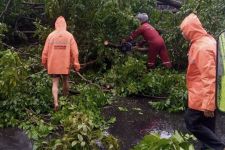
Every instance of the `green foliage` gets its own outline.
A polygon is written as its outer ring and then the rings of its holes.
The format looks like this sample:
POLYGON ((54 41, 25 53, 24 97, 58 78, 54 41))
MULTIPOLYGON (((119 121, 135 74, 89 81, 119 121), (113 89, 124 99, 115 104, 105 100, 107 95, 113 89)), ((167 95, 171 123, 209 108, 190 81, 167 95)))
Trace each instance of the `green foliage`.
POLYGON ((201 21, 203 25, 207 30, 208 31, 215 36, 224 29, 225 20, 224 20, 225 18, 224 13, 225 15, 224 9, 225 11, 225 7, 224 5, 220 5, 224 3, 224 0, 199 0, 201 1, 188 0, 182 8, 181 11, 183 14, 187 14, 188 11, 193 11, 199 16, 201 21))
MULTIPOLYGON (((185 81, 185 76, 182 74, 170 74, 172 75, 168 75, 166 79, 165 77, 164 81, 167 81, 167 83, 165 83, 166 86, 164 90, 168 91, 169 93, 167 98, 166 101, 149 102, 150 105, 158 110, 167 110, 170 112, 176 112, 183 111, 187 105, 187 93, 185 81), (169 85, 168 83, 169 80, 169 85)), ((165 84, 164 83, 160 83, 163 85, 165 84)))
POLYGON ((3 23, 0 22, 0 43, 1 41, 5 36, 4 33, 7 32, 7 25, 3 23))
POLYGON ((89 149, 97 148, 96 143, 100 142, 106 149, 118 149, 118 143, 116 139, 110 135, 105 135, 103 131, 107 128, 107 125, 100 116, 100 106, 104 105, 107 99, 105 98, 104 93, 99 92, 95 87, 84 87, 79 96, 72 96, 68 98, 61 97, 59 101, 61 109, 56 114, 52 110, 51 106, 52 102, 51 98, 51 94, 48 77, 43 74, 46 74, 42 72, 40 73, 31 75, 26 88, 20 91, 22 93, 17 93, 15 97, 3 102, 1 106, 1 121, 0 123, 2 127, 9 126, 20 126, 34 142, 34 149, 62 149, 60 148, 68 149, 84 148, 89 149), (25 91, 29 89, 29 91, 25 91))
POLYGON ((36 20, 38 21, 34 22, 34 24, 36 28, 34 36, 37 37, 38 37, 38 38, 42 43, 43 45, 48 36, 51 32, 52 30, 49 26, 47 27, 42 25, 40 20, 36 20))
MULTIPOLYGON (((49 84, 48 80, 48 76, 44 76, 43 72, 39 74, 32 75, 28 77, 23 75, 24 74, 16 74, 15 77, 11 75, 9 79, 8 77, 10 76, 4 76, 5 75, 10 74, 5 71, 3 76, 2 76, 0 77, 5 77, 4 82, 6 84, 1 84, 3 85, 5 90, 1 89, 1 96, 2 98, 0 102, 0 114, 1 120, 0 122, 1 126, 18 126, 20 121, 25 121, 29 120, 29 117, 26 111, 31 109, 33 113, 39 114, 47 112, 52 109, 50 107, 52 103, 50 100, 51 98, 51 90, 49 84)), ((22 69, 24 69, 24 67, 21 63, 19 68, 14 66, 14 68, 17 68, 16 72, 22 72, 22 69)), ((11 68, 10 73, 14 70, 11 68)), ((13 65, 13 61, 9 64, 13 65)), ((9 65, 7 69, 10 69, 9 65)), ((27 74, 27 68, 25 73, 27 74)), ((11 59, 6 59, 9 60, 11 59)))
MULTIPOLYGON (((105 135, 103 131, 107 128, 107 122, 106 124, 100 115, 100 107, 106 104, 108 100, 108 96, 98 88, 94 86, 79 85, 81 94, 78 96, 73 96, 69 98, 60 98, 59 102, 62 109, 57 113, 52 112, 51 80, 44 70, 43 70, 26 77, 26 81, 22 79, 23 75, 21 73, 18 79, 12 76, 11 79, 14 79, 17 84, 13 88, 10 83, 3 84, 5 89, 8 88, 7 85, 12 87, 12 91, 7 90, 3 94, 5 95, 5 99, 0 102, 0 115, 1 119, 0 124, 1 127, 12 126, 17 126, 24 130, 27 134, 34 142, 35 149, 52 149, 52 147, 58 148, 61 143, 65 149, 65 144, 69 144, 67 148, 71 149, 82 148, 90 149, 97 148, 96 141, 99 141, 106 149, 118 149, 118 143, 116 139, 110 135, 105 135), (10 98, 6 96, 10 94, 10 98)), ((17 64, 21 67, 16 70, 21 72, 20 69, 24 69, 24 64, 21 63, 18 55, 9 51, 1 54, 2 58, 1 61, 10 69, 9 63, 14 67, 16 66, 14 62, 16 60, 17 64), (6 57, 9 62, 7 65, 6 61, 6 57)), ((9 71, 1 65, 2 71, 4 75, 9 71)), ((8 82, 8 76, 1 76, 2 77, 6 77, 1 81, 8 82)), ((0 91, 4 92, 4 90, 0 91)))
POLYGON ((107 84, 108 84, 112 87, 114 87, 113 91, 112 91, 114 95, 126 96, 127 95, 133 94, 137 94, 142 88, 139 81, 143 79, 142 78, 145 73, 145 68, 144 61, 140 60, 137 59, 132 57, 128 57, 127 60, 125 57, 125 63, 123 64, 118 64, 114 66, 113 67, 105 76, 103 80, 100 82, 107 84))
MULTIPOLYGON (((130 31, 132 26, 134 26, 134 20, 131 12, 127 9, 121 9, 117 0, 96 0, 90 1, 68 0, 64 1, 56 0, 46 1, 46 12, 49 19, 52 23, 59 16, 61 15, 65 17, 68 25, 68 30, 73 33, 78 43, 79 50, 82 60, 86 61, 92 59, 98 59, 100 63, 106 59, 111 62, 114 59, 110 56, 114 55, 112 51, 109 51, 103 47, 103 41, 107 39, 112 41, 117 42, 126 34, 130 31)), ((116 58, 116 54, 114 58, 116 58)))
POLYGON ((88 113, 88 110, 84 111, 79 111, 79 107, 74 103, 73 99, 61 97, 59 101, 61 108, 58 112, 52 112, 50 109, 49 112, 45 114, 44 113, 38 114, 33 111, 29 109, 25 109, 26 111, 26 120, 20 123, 19 127, 26 131, 27 135, 33 140, 34 144, 34 149, 94 149, 98 149, 99 146, 109 149, 118 149, 118 144, 117 139, 108 134, 105 134, 104 130, 107 127, 100 122, 99 121, 97 125, 94 120, 97 114, 92 113, 88 113))
POLYGON ((37 8, 25 3, 40 3, 44 1, 45 0, 32 0, 28 2, 26 1, 20 0, 16 0, 10 1, 9 5, 7 7, 8 1, 9 0, 2 0, 5 2, 1 2, 0 8, 0 12, 6 11, 5 12, 0 19, 1 19, 1 22, 7 24, 8 32, 7 31, 6 36, 5 41, 14 45, 17 45, 26 43, 32 41, 33 37, 32 38, 32 33, 35 29, 33 22, 37 19, 43 18, 44 8, 42 9, 41 7, 37 8), (24 32, 24 31, 28 31, 29 32, 24 32))
POLYGON ((12 126, 17 126, 24 130, 27 134, 34 142, 35 149, 50 149, 53 147, 47 147, 50 145, 57 148, 59 145, 58 141, 64 144, 70 144, 69 148, 75 147, 79 148, 83 147, 90 149, 97 148, 96 141, 98 140, 106 149, 118 149, 118 144, 116 139, 110 135, 105 135, 103 131, 107 128, 107 122, 106 124, 100 115, 100 107, 108 103, 108 96, 95 86, 88 86, 80 84, 78 87, 81 94, 78 96, 73 96, 69 98, 60 98, 59 102, 62 110, 57 113, 52 112, 51 80, 44 70, 34 73, 33 72, 32 64, 33 60, 29 61, 30 65, 28 70, 28 64, 23 63, 17 53, 8 50, 6 51, 2 51, 0 55, 1 88, 0 115, 1 119, 0 124, 1 127, 12 126), (28 72, 31 75, 27 76, 28 72), (68 135, 69 140, 66 139, 68 135), (48 144, 43 146, 46 142, 48 144))
POLYGON ((80 90, 80 95, 77 97, 75 97, 75 100, 74 100, 77 106, 85 110, 87 110, 86 109, 94 112, 106 104, 107 104, 108 100, 109 100, 109 96, 100 89, 98 87, 91 85, 84 85, 82 84, 78 86, 79 92, 80 90))
MULTIPOLYGON (((138 12, 146 12, 150 17, 149 22, 157 29, 162 30, 162 34, 170 53, 173 62, 176 69, 182 69, 186 67, 187 63, 187 58, 186 56, 188 45, 181 36, 179 29, 179 25, 186 15, 192 11, 196 12, 205 27, 211 34, 216 35, 224 28, 225 22, 225 11, 224 0, 187 0, 178 13, 157 10, 155 1, 149 0, 138 1, 136 0, 94 0, 90 1, 78 0, 30 0, 29 3, 44 3, 44 10, 40 9, 32 9, 32 7, 25 7, 22 0, 13 0, 1 18, 0 29, 0 40, 10 45, 12 44, 20 47, 18 50, 22 57, 19 57, 17 53, 9 50, 0 52, 0 127, 13 126, 18 126, 26 131, 26 132, 33 141, 37 149, 51 149, 50 145, 57 149, 79 149, 83 146, 87 149, 95 149, 97 144, 100 143, 107 149, 118 149, 117 139, 109 135, 105 135, 104 131, 107 127, 108 123, 104 122, 100 114, 101 107, 108 103, 110 99, 110 95, 105 93, 100 89, 95 86, 82 84, 73 85, 73 88, 80 90, 80 95, 66 98, 62 97, 59 101, 61 107, 59 113, 53 113, 52 108, 51 80, 40 64, 40 57, 42 49, 45 40, 54 27, 54 22, 57 17, 61 15, 65 16, 68 26, 68 30, 73 33, 78 43, 81 62, 86 62, 90 60, 97 59, 98 67, 94 68, 99 74, 92 73, 91 77, 95 82, 111 87, 110 93, 114 96, 143 95, 154 96, 161 96, 166 97, 166 101, 154 102, 150 103, 152 107, 161 110, 167 110, 171 112, 183 110, 187 95, 185 84, 184 75, 173 70, 156 69, 151 71, 147 71, 145 66, 146 58, 134 53, 124 55, 110 49, 105 49, 102 43, 106 39, 117 43, 137 27, 137 22, 133 17, 138 12), (28 46, 28 41, 32 41, 32 43, 41 43, 42 45, 28 46), (35 31, 35 34, 25 32, 23 31, 35 31), (107 73, 101 76, 104 70, 107 73)), ((163 139, 159 139, 158 135, 147 136, 142 148, 146 145, 154 143, 154 146, 167 146, 187 148, 186 138, 181 138, 177 133, 174 137, 167 140, 163 139)), ((8 1, 4 0, 0 5, 0 13, 4 10, 8 1)), ((118 108, 123 112, 126 108, 118 108)))
POLYGON ((133 150, 169 150, 194 150, 194 146, 191 143, 191 142, 196 139, 192 136, 188 135, 189 134, 183 135, 182 133, 178 133, 176 130, 174 134, 172 137, 168 138, 161 138, 159 134, 154 134, 146 135, 140 143, 133 148, 133 150))
MULTIPOLYGON (((40 43, 43 43, 49 33, 54 27, 54 22, 57 17, 61 15, 65 17, 68 23, 68 28, 71 33, 73 33, 77 40, 80 52, 81 60, 85 62, 89 60, 98 59, 98 63, 103 66, 106 63, 114 62, 119 57, 115 53, 104 48, 102 43, 106 39, 110 40, 114 42, 118 42, 129 34, 133 30, 138 26, 133 16, 138 12, 145 12, 150 16, 149 19, 150 23, 157 29, 161 30, 172 59, 176 68, 181 69, 185 68, 187 61, 186 55, 188 46, 182 37, 179 30, 179 25, 186 15, 191 12, 196 12, 205 27, 211 34, 216 35, 223 29, 225 22, 224 12, 225 7, 223 4, 224 0, 203 0, 199 1, 189 0, 185 1, 179 12, 175 13, 157 10, 155 1, 149 0, 138 1, 134 0, 123 1, 119 0, 95 0, 91 1, 71 0, 31 0, 30 3, 44 3, 44 9, 32 9, 32 7, 27 7, 26 11, 21 8, 25 7, 22 0, 18 0, 11 2, 8 8, 7 15, 4 15, 2 23, 6 23, 8 28, 7 41, 15 41, 15 39, 22 38, 22 42, 30 39, 30 36, 22 31, 27 30, 35 30, 36 32, 35 36, 39 36, 40 43), (44 17, 43 14, 47 14, 44 17)), ((1 11, 5 8, 7 1, 4 1, 0 6, 1 11)))
POLYGON ((185 104, 187 100, 187 95, 184 74, 180 74, 176 71, 172 70, 158 69, 147 71, 143 60, 139 60, 132 57, 128 57, 123 64, 119 64, 113 67, 105 76, 101 81, 101 84, 106 84, 111 86, 112 88, 111 92, 115 95, 119 96, 138 95, 143 95, 147 96, 166 97, 166 101, 162 100, 158 102, 150 102, 151 106, 159 110, 167 110, 171 112, 176 112, 184 110, 185 104))
POLYGON ((17 53, 9 50, 5 50, 7 51, 1 51, 0 54, 0 89, 1 89, 0 93, 2 98, 12 96, 17 90, 17 89, 22 83, 25 80, 26 76, 27 66, 22 62, 17 53))
POLYGON ((37 113, 44 113, 49 111, 52 103, 51 85, 51 81, 49 76, 46 74, 47 73, 42 71, 35 74, 29 76, 28 81, 25 86, 27 87, 20 92, 27 95, 30 102, 31 102, 29 107, 37 113))
POLYGON ((96 130, 96 126, 93 122, 93 118, 83 113, 77 112, 73 112, 68 115, 68 116, 64 118, 60 121, 62 126, 63 126, 63 135, 51 141, 50 140, 50 144, 45 143, 47 147, 44 149, 98 149, 98 147, 97 143, 101 143, 104 148, 111 149, 118 149, 118 145, 115 138, 111 137, 108 135, 104 135, 102 131, 100 130, 96 130))

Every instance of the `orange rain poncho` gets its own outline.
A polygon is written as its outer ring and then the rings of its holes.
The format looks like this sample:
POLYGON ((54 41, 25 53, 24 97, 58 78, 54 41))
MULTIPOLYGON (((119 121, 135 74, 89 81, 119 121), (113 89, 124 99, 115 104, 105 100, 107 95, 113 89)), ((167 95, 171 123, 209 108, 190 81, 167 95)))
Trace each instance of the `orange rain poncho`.
POLYGON ((66 22, 64 18, 65 17, 59 16, 61 17, 58 17, 55 23, 55 31, 49 34, 49 35, 46 41, 42 54, 42 64, 47 67, 48 73, 49 74, 69 74, 70 66, 70 64, 72 64, 77 72, 78 70, 79 72, 80 66, 78 58, 78 49, 76 41, 74 39, 73 35, 66 30, 66 22))
POLYGON ((215 39, 206 32, 201 23, 195 14, 191 14, 186 17, 180 26, 182 33, 187 40, 190 41, 190 48, 188 54, 188 61, 189 61, 186 78, 187 82, 188 94, 188 107, 197 110, 202 111, 206 110, 213 111, 215 110, 215 96, 216 74, 216 43, 215 39))

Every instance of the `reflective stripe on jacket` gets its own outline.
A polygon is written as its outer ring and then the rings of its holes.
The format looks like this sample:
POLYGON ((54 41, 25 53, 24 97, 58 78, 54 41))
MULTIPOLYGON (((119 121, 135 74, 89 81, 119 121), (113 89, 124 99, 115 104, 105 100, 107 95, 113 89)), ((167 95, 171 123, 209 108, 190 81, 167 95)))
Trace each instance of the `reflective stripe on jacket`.
POLYGON ((70 64, 74 66, 76 70, 80 70, 80 66, 78 58, 78 49, 77 44, 72 34, 67 31, 66 28, 66 23, 65 19, 61 16, 59 17, 58 17, 55 23, 55 31, 49 34, 49 35, 45 43, 45 45, 42 54, 42 64, 46 66, 47 66, 48 74, 69 74, 70 64))
POLYGON ((188 91, 188 107, 193 109, 202 111, 207 110, 214 111, 216 107, 215 104, 215 96, 216 74, 216 40, 206 32, 201 23, 195 14, 191 14, 183 20, 180 26, 182 32, 185 38, 191 42, 190 48, 188 54, 188 66, 186 78, 188 91))

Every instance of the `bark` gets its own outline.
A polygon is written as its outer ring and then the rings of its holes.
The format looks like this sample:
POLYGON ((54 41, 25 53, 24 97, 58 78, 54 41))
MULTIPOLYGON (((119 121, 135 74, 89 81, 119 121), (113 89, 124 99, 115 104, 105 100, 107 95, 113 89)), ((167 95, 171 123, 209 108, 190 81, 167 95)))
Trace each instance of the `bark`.
POLYGON ((160 3, 157 4, 161 5, 159 4, 164 5, 168 5, 174 7, 178 9, 182 6, 182 3, 174 0, 156 0, 160 3))
POLYGON ((31 3, 27 2, 23 2, 21 3, 27 7, 31 8, 32 9, 40 10, 44 10, 44 3, 31 3))

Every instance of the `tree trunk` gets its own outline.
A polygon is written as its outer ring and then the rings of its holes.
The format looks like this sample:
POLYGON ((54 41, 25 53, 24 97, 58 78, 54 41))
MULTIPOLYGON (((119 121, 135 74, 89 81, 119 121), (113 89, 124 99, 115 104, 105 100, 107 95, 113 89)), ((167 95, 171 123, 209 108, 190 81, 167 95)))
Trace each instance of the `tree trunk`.
POLYGON ((167 5, 174 7, 178 9, 182 6, 181 2, 180 2, 173 0, 156 0, 162 4, 167 5))

